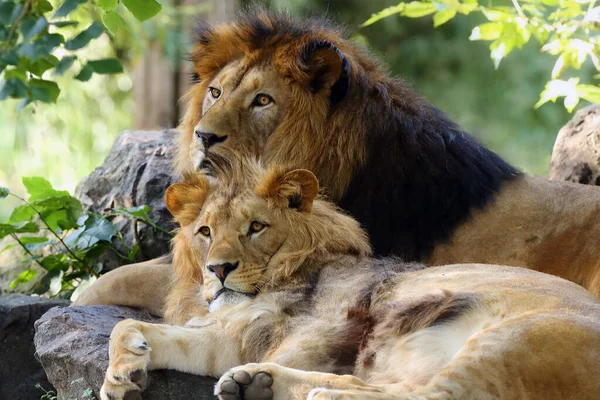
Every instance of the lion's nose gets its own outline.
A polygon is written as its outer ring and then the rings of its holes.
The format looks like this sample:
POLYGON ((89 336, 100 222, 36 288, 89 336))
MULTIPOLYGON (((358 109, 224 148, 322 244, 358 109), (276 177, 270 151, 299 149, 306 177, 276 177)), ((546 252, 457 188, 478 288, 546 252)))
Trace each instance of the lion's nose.
POLYGON ((196 137, 202 141, 203 145, 207 148, 209 148, 214 145, 218 143, 220 143, 226 140, 227 139, 227 135, 223 136, 218 136, 217 134, 213 133, 196 130, 195 133, 196 137))
POLYGON ((227 276, 234 270, 239 266, 239 261, 234 264, 228 262, 220 264, 212 265, 208 265, 208 269, 216 275, 223 285, 227 276))

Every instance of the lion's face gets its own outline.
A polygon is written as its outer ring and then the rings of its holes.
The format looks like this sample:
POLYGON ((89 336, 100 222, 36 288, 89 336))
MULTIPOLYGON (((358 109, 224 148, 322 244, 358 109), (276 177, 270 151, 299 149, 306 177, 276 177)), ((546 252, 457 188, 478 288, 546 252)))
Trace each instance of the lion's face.
POLYGON ((198 276, 203 276, 203 295, 210 304, 210 309, 215 310, 223 305, 256 295, 264 285, 272 282, 281 271, 282 266, 305 248, 305 242, 311 240, 308 228, 313 203, 318 191, 318 182, 312 173, 306 170, 286 171, 275 169, 258 180, 244 178, 247 182, 243 185, 211 184, 202 176, 196 176, 193 182, 174 184, 167 190, 166 205, 182 226, 176 241, 175 254, 179 251, 177 243, 185 243, 184 251, 189 253, 187 268, 200 269, 198 276))
POLYGON ((292 29, 279 31, 274 27, 281 24, 264 15, 256 17, 261 21, 240 21, 220 26, 203 28, 191 55, 196 82, 186 95, 187 109, 182 125, 175 167, 182 174, 200 169, 210 171, 213 158, 226 156, 233 152, 258 156, 268 163, 308 169, 314 172, 325 186, 328 194, 334 198, 340 198, 347 186, 355 166, 363 162, 365 145, 356 135, 347 135, 345 131, 358 129, 361 125, 359 112, 341 104, 347 99, 352 61, 345 56, 344 50, 352 51, 347 43, 340 40, 334 32, 292 29))
POLYGON ((179 280, 202 286, 202 295, 208 303, 211 311, 257 294, 266 288, 276 286, 294 274, 311 259, 323 260, 330 256, 343 254, 366 255, 371 251, 366 235, 355 220, 339 211, 332 203, 316 199, 319 188, 318 180, 310 171, 301 169, 292 170, 276 166, 266 170, 254 161, 239 162, 237 170, 210 183, 204 174, 193 174, 186 182, 173 184, 167 191, 165 197, 166 205, 182 228, 174 240, 174 271, 179 280))
POLYGON ((196 100, 189 107, 201 107, 200 118, 193 127, 193 139, 190 145, 190 155, 195 168, 202 169, 206 164, 206 155, 212 153, 218 154, 225 149, 233 149, 257 155, 261 155, 270 136, 282 122, 288 111, 291 88, 282 78, 273 65, 265 64, 248 67, 244 60, 237 60, 223 68, 204 88, 203 98, 196 100))

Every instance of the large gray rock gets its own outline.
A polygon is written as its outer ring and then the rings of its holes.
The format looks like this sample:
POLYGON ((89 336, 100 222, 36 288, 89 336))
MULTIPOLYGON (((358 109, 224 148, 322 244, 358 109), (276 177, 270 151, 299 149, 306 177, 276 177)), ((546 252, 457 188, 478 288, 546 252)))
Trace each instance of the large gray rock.
MULTIPOLYGON (((103 164, 80 182, 76 189, 75 194, 86 208, 98 213, 104 213, 115 207, 123 207, 128 208, 147 205, 151 208, 150 218, 166 230, 172 230, 175 226, 172 221, 172 217, 166 208, 163 197, 168 186, 177 180, 171 168, 177 132, 173 130, 163 131, 125 131, 117 138, 103 164)), ((141 244, 139 261, 149 260, 168 253, 170 236, 154 229, 142 223, 138 223, 138 236, 141 244)), ((131 219, 118 216, 113 220, 130 247, 137 242, 134 224, 131 219)), ((105 270, 111 270, 123 264, 123 260, 110 252, 102 260, 105 270)), ((119 246, 119 242, 115 241, 115 245, 119 246)))
POLYGON ((600 185, 600 105, 591 105, 577 112, 571 121, 560 130, 555 143, 550 165, 550 179, 575 182, 585 184, 600 185))
POLYGON ((40 389, 36 388, 36 384, 40 384, 46 391, 52 389, 39 362, 35 357, 35 349, 33 341, 34 333, 34 322, 52 307, 70 304, 65 300, 55 300, 38 297, 31 297, 23 295, 13 295, 0 298, 0 399, 39 399, 43 393, 40 389))
MULTIPOLYGON (((64 399, 83 399, 87 392, 93 391, 98 398, 105 372, 108 366, 108 347, 110 332, 118 321, 129 318, 152 322, 160 321, 144 312, 121 307, 105 306, 92 306, 90 307, 70 307, 53 309, 36 322, 35 344, 37 353, 50 381, 64 399)), ((150 371, 149 378, 149 385, 143 395, 144 400, 159 400, 192 399, 197 400, 214 399, 213 390, 215 379, 197 376, 170 370, 150 371)))

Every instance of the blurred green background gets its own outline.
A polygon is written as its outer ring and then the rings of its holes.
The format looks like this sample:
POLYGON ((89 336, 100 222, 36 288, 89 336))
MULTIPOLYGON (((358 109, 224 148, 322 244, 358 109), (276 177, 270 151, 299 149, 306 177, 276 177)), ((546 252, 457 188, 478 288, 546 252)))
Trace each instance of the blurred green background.
MULTIPOLYGON (((368 46, 373 54, 383 60, 393 74, 400 76, 481 141, 520 169, 532 174, 546 175, 556 133, 571 117, 560 104, 546 104, 536 111, 532 108, 549 78, 554 59, 541 53, 533 40, 524 50, 512 52, 496 71, 489 56, 488 43, 468 41, 471 28, 482 22, 473 16, 460 16, 439 28, 433 29, 431 17, 414 20, 393 16, 363 30, 357 27, 373 13, 396 3, 388 0, 266 0, 258 3, 267 7, 284 10, 298 16, 326 16, 346 26, 354 39, 368 46)), ((127 21, 127 27, 112 38, 105 34, 84 50, 102 56, 118 56, 125 68, 125 74, 96 76, 86 83, 67 78, 57 79, 62 91, 56 104, 37 104, 17 113, 17 101, 0 101, 0 186, 7 186, 19 194, 24 193, 20 181, 22 176, 41 176, 50 180, 55 187, 72 191, 80 179, 101 164, 116 136, 123 130, 141 126, 135 104, 142 101, 136 91, 135 73, 151 48, 175 68, 189 71, 189 66, 183 59, 189 43, 182 33, 183 20, 202 11, 211 14, 211 8, 221 7, 225 0, 173 0, 157 17, 141 25, 135 21, 127 21)), ((177 81, 172 85, 182 87, 187 75, 168 74, 164 79, 177 81)), ((6 201, 1 204, 0 218, 4 218, 14 205, 6 201)), ((227 0, 230 7, 245 6, 248 2, 227 0)), ((158 84, 158 78, 145 78, 145 86, 158 84)), ((161 127, 173 127, 177 118, 172 118, 161 127)), ((173 96, 165 96, 160 101, 176 103, 173 96)), ((81 18, 95 18, 90 14, 81 18)))

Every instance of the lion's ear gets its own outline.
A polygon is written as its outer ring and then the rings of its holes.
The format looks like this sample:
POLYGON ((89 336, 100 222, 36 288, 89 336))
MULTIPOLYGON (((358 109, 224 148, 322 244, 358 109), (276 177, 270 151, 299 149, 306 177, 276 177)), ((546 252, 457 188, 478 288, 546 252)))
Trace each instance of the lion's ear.
POLYGON ((269 171, 264 178, 258 185, 255 190, 258 196, 265 198, 280 207, 287 207, 296 209, 302 212, 311 213, 313 202, 317 195, 319 190, 318 180, 313 173, 305 169, 299 169, 287 172, 277 168, 269 171))
POLYGON ((330 99, 332 106, 344 98, 347 93, 349 85, 349 62, 343 53, 331 42, 324 40, 315 40, 306 44, 301 53, 301 60, 308 70, 309 78, 309 85, 315 93, 324 90, 331 90, 330 99))
POLYGON ((184 226, 194 221, 198 215, 198 213, 205 200, 209 190, 209 183, 206 177, 202 176, 198 176, 181 183, 176 183, 168 187, 165 196, 165 202, 168 210, 182 226, 184 226), (187 206, 192 205, 192 207, 187 206))

